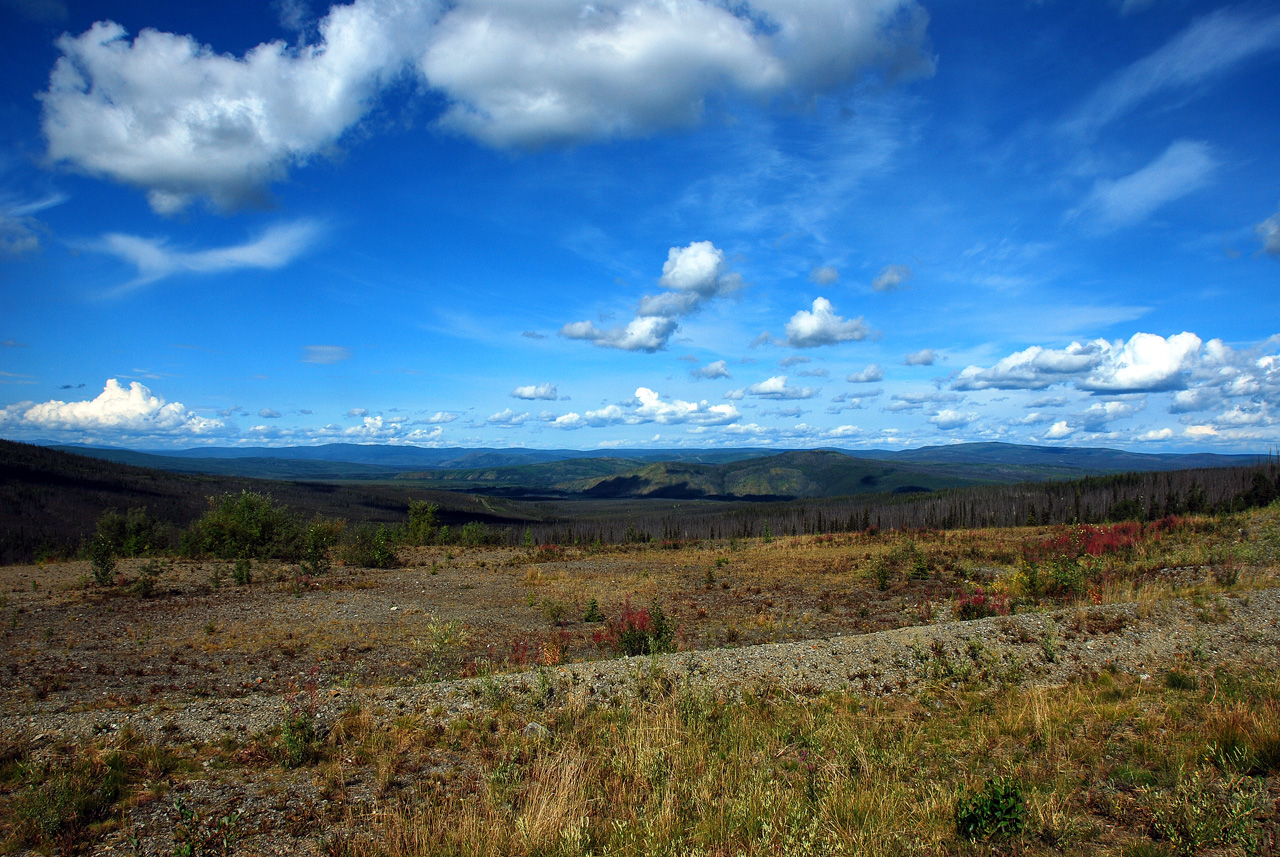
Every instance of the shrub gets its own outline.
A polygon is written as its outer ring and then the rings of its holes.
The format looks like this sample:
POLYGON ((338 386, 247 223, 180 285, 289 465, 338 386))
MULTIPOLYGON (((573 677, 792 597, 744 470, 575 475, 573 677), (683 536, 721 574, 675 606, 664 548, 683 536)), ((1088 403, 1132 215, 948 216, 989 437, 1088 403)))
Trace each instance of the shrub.
POLYGON ((965 621, 979 619, 999 615, 1007 615, 1009 611, 1009 605, 1007 599, 997 595, 987 595, 980 586, 971 594, 962 593, 957 596, 954 611, 956 618, 965 621))
POLYGON ((130 557, 146 555, 167 549, 170 544, 169 531, 164 524, 148 515, 145 507, 135 507, 128 510, 127 514, 122 516, 114 509, 107 511, 98 519, 94 539, 106 543, 117 556, 130 557))
POLYGON ((17 795, 12 808, 19 841, 25 844, 66 846, 76 842, 85 834, 89 825, 104 819, 111 813, 121 796, 128 779, 125 758, 121 753, 111 753, 104 758, 87 754, 74 758, 62 769, 47 765, 28 773, 31 783, 17 795))
POLYGON ((563 602, 550 598, 544 598, 541 603, 540 607, 540 611, 542 615, 546 620, 554 625, 560 626, 563 625, 567 612, 566 606, 563 602))
POLYGON ((597 599, 593 597, 590 600, 583 618, 583 622, 594 623, 603 622, 605 618, 600 610, 597 599))
POLYGON ((428 545, 433 543, 439 535, 438 505, 412 499, 409 504, 409 520, 406 532, 406 543, 412 545, 428 545))
POLYGON ((238 585, 250 585, 253 580, 252 566, 250 558, 241 558, 236 561, 233 573, 233 580, 238 585))
POLYGON ((471 521, 464 524, 460 530, 458 540, 461 545, 474 547, 492 542, 493 538, 485 524, 478 521, 471 521))
POLYGON ((1005 838, 1015 836, 1022 831, 1025 806, 1021 785, 1007 778, 988 779, 980 791, 970 792, 958 799, 955 812, 957 834, 970 841, 995 837, 1005 838))
POLYGON ((618 617, 608 623, 607 630, 602 639, 610 643, 619 653, 629 656, 655 654, 674 651, 675 630, 656 601, 650 608, 632 608, 629 598, 625 603, 618 617))
POLYGON ((115 570, 117 563, 116 555, 108 541, 95 535, 90 541, 87 550, 93 576, 96 583, 101 586, 108 586, 113 583, 115 570))
POLYGON ((320 759, 320 742, 312 720, 306 713, 296 712, 286 718, 281 729, 281 741, 279 751, 280 763, 287 768, 298 768, 312 763, 320 759))
POLYGON ((1247 777, 1224 782, 1215 782, 1196 771, 1189 777, 1182 777, 1172 790, 1153 794, 1149 798, 1153 833, 1157 839, 1169 842, 1179 855, 1193 855, 1202 853, 1216 846, 1243 846, 1244 853, 1254 853, 1258 843, 1258 826, 1255 817, 1264 808, 1263 789, 1247 777))
POLYGON ((353 530, 349 539, 340 549, 340 556, 346 565, 368 568, 390 568, 396 565, 394 532, 384 525, 373 526, 365 524, 353 530))
POLYGON ((209 555, 225 559, 245 558, 295 560, 301 559, 306 551, 306 534, 300 522, 286 507, 274 503, 269 496, 243 490, 239 495, 229 494, 209 498, 211 508, 183 535, 183 550, 190 555, 209 555))

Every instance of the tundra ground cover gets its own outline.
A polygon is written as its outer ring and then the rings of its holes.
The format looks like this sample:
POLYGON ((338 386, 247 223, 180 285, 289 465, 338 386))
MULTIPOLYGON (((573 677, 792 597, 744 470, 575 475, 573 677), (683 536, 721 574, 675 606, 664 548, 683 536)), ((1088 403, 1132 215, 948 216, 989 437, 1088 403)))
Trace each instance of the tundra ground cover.
POLYGON ((1226 622, 1222 597, 1274 585, 1280 546, 1280 509, 1087 531, 1062 527, 857 534, 619 546, 400 548, 395 569, 360 568, 335 559, 325 572, 278 562, 201 561, 156 557, 120 560, 113 583, 98 585, 87 562, 0 569, 0 628, 9 680, 2 697, 6 718, 56 711, 130 711, 143 704, 179 708, 188 700, 288 693, 301 701, 265 733, 232 733, 225 746, 148 744, 120 735, 77 746, 16 732, 1 749, 0 821, 11 848, 98 842, 148 823, 186 832, 196 854, 251 835, 216 798, 229 782, 301 797, 306 811, 281 808, 273 824, 314 845, 329 830, 328 853, 858 853, 881 841, 904 853, 996 853, 1014 846, 960 835, 957 812, 970 805, 982 820, 1016 797, 1021 810, 1015 841, 1021 851, 1091 849, 1114 853, 1195 853, 1196 848, 1242 849, 1271 835, 1277 702, 1273 672, 1197 659, 1147 681, 1105 672, 1058 692, 975 684, 939 668, 935 689, 901 699, 871 700, 840 694, 801 698, 779 691, 738 703, 659 683, 623 710, 555 708, 536 693, 514 698, 495 689, 481 712, 442 729, 428 716, 362 706, 330 726, 309 721, 306 701, 340 688, 375 688, 614 656, 609 630, 641 629, 640 612, 657 605, 676 649, 699 649, 860 633, 958 618, 979 593, 1015 613, 1079 603, 1082 628, 1094 622, 1091 605, 1188 597, 1200 623, 1226 622), (1081 587, 1028 587, 1027 569, 1046 575, 1060 561, 1078 564, 1081 587), (76 784, 101 781, 113 786, 102 794, 76 784))

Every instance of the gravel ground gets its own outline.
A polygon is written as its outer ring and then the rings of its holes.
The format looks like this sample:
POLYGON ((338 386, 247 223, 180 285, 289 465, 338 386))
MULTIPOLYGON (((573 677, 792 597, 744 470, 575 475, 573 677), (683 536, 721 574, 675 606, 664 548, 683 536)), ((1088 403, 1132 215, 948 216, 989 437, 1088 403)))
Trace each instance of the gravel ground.
POLYGON ((127 727, 139 735, 177 742, 215 743, 227 735, 239 741, 279 725, 288 710, 304 705, 314 709, 322 729, 350 706, 369 704, 394 715, 419 714, 444 722, 474 713, 498 698, 538 697, 541 706, 611 704, 649 689, 655 679, 730 698, 771 686, 803 696, 843 688, 871 697, 916 691, 932 681, 958 685, 971 677, 1017 684, 1058 685, 1075 676, 1112 668, 1148 678, 1184 663, 1275 666, 1280 658, 1280 588, 1185 600, 1087 607, 907 628, 865 635, 582 663, 484 678, 382 688, 318 688, 308 693, 196 699, 177 707, 161 702, 120 709, 30 713, 6 718, 0 736, 39 742, 63 737, 111 735, 127 727))

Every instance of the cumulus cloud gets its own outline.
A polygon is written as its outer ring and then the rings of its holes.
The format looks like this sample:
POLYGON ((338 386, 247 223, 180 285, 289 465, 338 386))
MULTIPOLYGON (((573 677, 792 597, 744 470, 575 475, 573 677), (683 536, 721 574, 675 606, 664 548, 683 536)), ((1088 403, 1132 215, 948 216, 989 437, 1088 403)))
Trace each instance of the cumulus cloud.
POLYGON ((695 313, 708 301, 730 295, 741 287, 742 281, 738 274, 727 270, 724 253, 710 241, 700 241, 681 247, 671 247, 658 284, 668 290, 655 295, 645 295, 639 302, 636 317, 625 326, 602 330, 589 321, 568 323, 561 328, 560 335, 566 338, 590 341, 598 346, 651 353, 665 348, 670 338, 680 328, 676 319, 695 313))
POLYGON ((264 408, 259 411, 260 418, 267 419, 278 419, 281 417, 281 413, 276 410, 268 408, 264 408))
POLYGON ((935 362, 937 358, 936 352, 932 349, 927 348, 907 354, 904 359, 904 364, 910 366, 932 366, 935 362))
POLYGON ((1280 258, 1280 210, 1276 214, 1258 224, 1255 228, 1256 233, 1262 245, 1262 251, 1273 257, 1280 258))
POLYGON ((691 423, 702 425, 722 425, 732 422, 740 417, 738 410, 731 404, 710 405, 705 401, 695 403, 674 399, 669 402, 663 401, 660 395, 652 389, 641 387, 635 391, 636 407, 634 413, 642 421, 662 424, 691 423))
POLYGON ((1106 431, 1113 422, 1129 418, 1146 408, 1146 401, 1111 401, 1095 403, 1083 412, 1077 415, 1079 425, 1087 431, 1094 432, 1106 431))
POLYGON ((972 413, 962 413, 949 409, 944 409, 930 417, 928 421, 942 430, 950 430, 967 426, 977 419, 979 415, 972 413))
POLYGON ((628 351, 641 351, 649 353, 664 349, 670 337, 678 328, 678 324, 674 319, 655 316, 642 316, 634 319, 622 328, 600 329, 588 321, 568 323, 561 328, 560 335, 569 339, 589 341, 598 346, 628 351))
POLYGON ((1006 389, 1042 389, 1099 366, 1103 358, 1102 345, 1098 342, 1083 345, 1073 342, 1064 349, 1048 349, 1036 345, 1003 358, 987 369, 972 365, 962 370, 952 388, 961 390, 1006 389))
POLYGON ((865 339, 872 332, 862 318, 847 320, 837 315, 831 303, 826 298, 820 297, 814 300, 811 311, 805 310, 798 311, 786 325, 787 337, 783 344, 796 348, 809 348, 865 339))
POLYGON ((331 365, 351 358, 352 354, 349 349, 341 346, 325 345, 310 345, 304 347, 304 356, 302 362, 323 365, 331 365))
POLYGON ((858 4, 761 0, 729 6, 709 0, 571 2, 462 0, 452 3, 359 0, 329 8, 308 44, 265 43, 238 57, 222 53, 192 37, 144 29, 133 40, 117 22, 101 21, 79 36, 65 35, 42 102, 49 160, 143 189, 157 212, 174 213, 202 196, 227 209, 261 200, 267 183, 284 176, 289 168, 334 148, 367 113, 382 90, 408 72, 444 97, 439 125, 497 146, 533 146, 639 135, 700 122, 708 97, 737 93, 761 100, 787 95, 805 98, 839 87, 872 70, 890 79, 932 74, 934 64, 926 39, 927 14, 915 0, 872 0, 858 4))
POLYGON ((811 358, 800 355, 790 355, 778 361, 778 365, 783 368, 789 368, 796 365, 806 364, 812 362, 811 358))
POLYGON ((730 425, 742 416, 733 404, 710 405, 707 401, 693 402, 676 399, 664 400, 660 394, 650 388, 638 387, 631 402, 612 404, 600 409, 587 411, 584 415, 572 412, 555 419, 552 423, 555 427, 572 430, 589 426, 634 425, 653 423, 665 425, 686 424, 702 427, 730 425))
POLYGON ((786 375, 772 377, 743 389, 732 391, 726 395, 727 398, 738 399, 748 396, 759 398, 779 400, 793 400, 813 398, 821 392, 820 388, 802 387, 793 387, 788 384, 788 379, 786 375))
POLYGON ((875 383, 883 380, 884 374, 882 368, 877 364, 870 364, 859 372, 852 373, 845 379, 850 383, 875 383))
POLYGON ((432 425, 446 424, 458 420, 458 414, 450 412, 439 411, 426 419, 425 422, 432 425))
POLYGON ((458 2, 440 21, 418 66, 427 80, 454 99, 441 121, 445 126, 498 146, 532 146, 633 135, 695 124, 701 119, 707 97, 726 90, 763 98, 786 92, 814 94, 851 80, 867 67, 878 67, 897 77, 932 73, 933 61, 924 48, 925 12, 914 2, 879 0, 857 4, 763 0, 731 5, 691 0, 658 3, 630 0, 596 3, 518 1, 501 3, 458 2))
POLYGON ((87 434, 108 433, 117 436, 196 436, 222 433, 226 426, 221 420, 202 417, 189 411, 179 402, 168 403, 136 380, 125 389, 116 379, 108 379, 102 393, 92 400, 69 402, 55 400, 42 403, 25 402, 0 408, 0 427, 28 434, 34 431, 87 434))
POLYGON ((490 415, 484 423, 488 425, 509 428, 515 428, 521 426, 532 417, 528 412, 518 413, 508 408, 500 412, 490 415))
POLYGON ((709 379, 728 378, 732 377, 727 368, 727 364, 725 360, 718 360, 704 366, 691 370, 690 374, 696 378, 709 379))
POLYGON ((1069 426, 1066 420, 1054 422, 1044 436, 1045 439, 1053 440, 1066 438, 1075 433, 1075 429, 1069 426))
POLYGON ((1157 209, 1204 186, 1219 166, 1208 144, 1202 142, 1182 140, 1175 142, 1154 161, 1131 174, 1115 180, 1099 180, 1081 206, 1072 215, 1091 214, 1105 226, 1128 226, 1145 219, 1157 209))
POLYGON ((554 400, 558 399, 557 385, 548 383, 537 385, 526 385, 516 387, 511 393, 512 397, 525 400, 554 400))
POLYGON ((814 283, 820 286, 827 286, 835 284, 839 281, 840 274, 836 267, 828 265, 814 267, 809 274, 809 280, 814 283))
POLYGON ((369 412, 366 408, 351 408, 346 414, 346 418, 353 419, 362 418, 368 416, 369 412))
POLYGON ((287 168, 331 146, 364 115, 382 86, 391 81, 427 36, 434 4, 368 0, 334 7, 319 24, 317 43, 294 49, 279 41, 259 45, 240 57, 221 54, 191 38, 144 28, 132 41, 121 25, 103 20, 78 36, 65 35, 56 42, 62 56, 55 65, 43 101, 43 125, 50 161, 67 163, 82 171, 142 188, 155 211, 174 214, 200 195, 227 209, 261 200, 266 183, 283 175, 287 168))
POLYGON ((989 369, 970 365, 963 370, 952 385, 957 390, 1010 389, 1041 389, 1058 383, 1073 383, 1079 389, 1092 392, 1131 393, 1181 389, 1186 385, 1186 373, 1192 369, 1201 350, 1201 340, 1194 333, 1184 332, 1167 338, 1154 334, 1136 333, 1126 342, 1100 339, 1084 344, 1074 342, 1063 349, 1050 349, 1033 346, 1002 359, 989 369))
POLYGON ((875 277, 872 283, 872 287, 875 291, 885 293, 895 291, 905 287, 904 285, 913 275, 911 268, 905 265, 888 265, 875 277))
POLYGON ((1202 344, 1200 338, 1192 333, 1184 332, 1165 338, 1155 334, 1137 333, 1126 343, 1098 341, 1103 353, 1101 362, 1090 374, 1077 383, 1080 389, 1103 392, 1148 392, 1179 389, 1186 385, 1185 373, 1190 370, 1202 344))
POLYGON ((181 273, 213 274, 246 269, 278 269, 287 265, 313 245, 321 233, 321 228, 316 222, 306 220, 272 227, 257 238, 239 245, 196 251, 175 250, 169 247, 165 241, 117 233, 110 233, 87 245, 88 249, 117 256, 137 268, 137 277, 119 291, 125 291, 181 273))
POLYGON ((1280 47, 1280 15, 1264 15, 1254 10, 1224 8, 1197 19, 1168 43, 1119 72, 1096 89, 1063 124, 1064 131, 1081 134, 1089 134, 1130 112, 1144 102, 1161 94, 1198 87, 1210 79, 1224 74, 1253 57, 1280 47))

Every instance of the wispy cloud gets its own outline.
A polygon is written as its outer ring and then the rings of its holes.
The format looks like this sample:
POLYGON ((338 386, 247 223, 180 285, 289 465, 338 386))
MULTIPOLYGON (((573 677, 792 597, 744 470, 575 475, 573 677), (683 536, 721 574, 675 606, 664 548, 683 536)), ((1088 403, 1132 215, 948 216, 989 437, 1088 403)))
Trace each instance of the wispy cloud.
POLYGON ((1264 15, 1232 9, 1222 9, 1200 18, 1159 49, 1132 64, 1101 85, 1062 125, 1063 129, 1075 134, 1088 135, 1128 113, 1147 100, 1168 92, 1183 90, 1224 74, 1256 55, 1280 48, 1280 15, 1264 15))
POLYGON ((352 354, 349 349, 341 346, 327 345, 310 345, 304 347, 304 354, 302 362, 307 363, 325 365, 331 365, 351 358, 352 354))
POLYGON ((1202 142, 1181 140, 1174 143, 1160 156, 1149 164, 1133 173, 1115 180, 1099 180, 1083 204, 1068 216, 1073 217, 1086 213, 1092 214, 1100 224, 1113 227, 1127 226, 1142 221, 1159 208, 1204 186, 1218 168, 1218 162, 1208 144, 1202 142))
POLYGON ((116 295, 128 293, 142 286, 182 273, 213 274, 246 269, 280 269, 314 246, 324 230, 320 223, 310 220, 302 220, 271 227, 255 239, 242 244, 203 250, 182 250, 169 247, 168 241, 118 233, 110 233, 87 245, 88 249, 116 256, 133 265, 138 271, 138 277, 114 291, 116 295))

